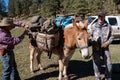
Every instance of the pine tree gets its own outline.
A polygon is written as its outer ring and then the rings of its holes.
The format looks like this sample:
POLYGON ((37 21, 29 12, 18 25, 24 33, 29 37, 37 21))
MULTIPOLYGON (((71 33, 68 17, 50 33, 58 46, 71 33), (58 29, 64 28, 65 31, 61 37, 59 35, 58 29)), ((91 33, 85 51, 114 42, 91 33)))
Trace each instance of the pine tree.
POLYGON ((2 13, 2 2, 0 0, 0 16, 2 13))
POLYGON ((89 12, 89 13, 94 15, 101 11, 101 0, 85 0, 88 2, 89 12))
POLYGON ((19 0, 14 0, 15 11, 15 15, 18 16, 20 16, 21 13, 20 4, 19 0))
POLYGON ((3 13, 4 12, 6 11, 5 1, 3 0, 0 1, 1 4, 0 5, 3 13))
POLYGON ((73 9, 73 7, 72 7, 74 0, 63 0, 62 4, 63 8, 63 14, 66 14, 74 12, 72 11, 73 9))
POLYGON ((120 0, 113 0, 114 4, 114 13, 117 14, 118 12, 118 5, 120 4, 120 0))
POLYGON ((44 0, 42 5, 41 8, 41 15, 45 17, 50 17, 51 16, 55 17, 59 9, 58 3, 59 5, 59 0, 44 0))
POLYGON ((30 12, 29 8, 32 3, 31 0, 22 0, 21 3, 21 10, 22 8, 21 14, 25 16, 25 15, 29 15, 30 13, 30 12))
POLYGON ((88 3, 84 0, 74 0, 74 2, 72 6, 73 7, 72 12, 73 10, 76 15, 80 15, 84 17, 85 17, 86 13, 87 15, 89 11, 88 3))
POLYGON ((9 0, 8 7, 8 16, 13 17, 15 16, 15 11, 14 0, 9 0))
POLYGON ((41 2, 38 0, 33 0, 31 6, 29 7, 30 13, 30 15, 38 13, 38 14, 41 13, 37 11, 40 11, 41 6, 40 5, 41 2))

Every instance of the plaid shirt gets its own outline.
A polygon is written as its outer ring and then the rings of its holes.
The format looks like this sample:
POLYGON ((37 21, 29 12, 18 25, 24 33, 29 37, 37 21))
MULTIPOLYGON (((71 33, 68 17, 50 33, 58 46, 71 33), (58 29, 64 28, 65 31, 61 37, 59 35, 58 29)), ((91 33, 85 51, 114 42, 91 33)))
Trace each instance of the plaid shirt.
MULTIPOLYGON (((0 28, 0 49, 8 49, 9 50, 14 49, 14 45, 16 45, 22 41, 24 37, 24 35, 23 34, 16 38, 14 36, 13 38, 10 31, 5 31, 4 29, 0 28)), ((16 25, 22 27, 25 25, 24 23, 20 22, 16 22, 16 25)))
POLYGON ((111 25, 109 24, 105 21, 103 25, 101 25, 97 22, 92 25, 90 30, 91 38, 92 41, 95 41, 101 44, 101 43, 106 42, 109 44, 113 41, 113 33, 111 25))

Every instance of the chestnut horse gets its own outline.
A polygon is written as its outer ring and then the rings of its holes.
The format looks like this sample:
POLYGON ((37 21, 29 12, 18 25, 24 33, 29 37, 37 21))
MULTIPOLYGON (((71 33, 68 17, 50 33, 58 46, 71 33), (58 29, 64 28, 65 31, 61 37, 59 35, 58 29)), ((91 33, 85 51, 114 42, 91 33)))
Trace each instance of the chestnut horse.
POLYGON ((82 57, 86 59, 89 58, 88 43, 88 36, 89 38, 88 34, 87 29, 86 30, 88 23, 88 21, 85 21, 85 22, 83 25, 82 22, 76 23, 74 20, 73 23, 66 26, 64 30, 64 46, 63 53, 64 53, 61 57, 60 55, 59 64, 59 80, 61 80, 62 76, 62 74, 65 78, 69 78, 67 76, 67 69, 69 61, 70 60, 72 56, 75 51, 76 47, 77 48, 81 51, 82 55, 82 57))
MULTIPOLYGON (((84 21, 86 22, 84 24, 80 22, 81 23, 76 23, 73 19, 73 23, 70 24, 65 27, 63 31, 63 36, 64 40, 62 44, 64 45, 61 48, 57 47, 55 48, 55 52, 57 49, 57 53, 59 57, 59 74, 58 79, 61 80, 62 80, 62 76, 67 79, 68 78, 67 75, 67 70, 68 64, 72 56, 75 51, 76 48, 78 48, 82 54, 82 57, 86 59, 89 57, 88 44, 88 36, 89 38, 86 27, 88 26, 88 21, 84 21)), ((33 57, 36 49, 38 51, 36 51, 37 53, 36 57, 38 64, 38 66, 40 70, 43 70, 43 68, 40 62, 40 56, 43 51, 43 50, 37 47, 34 47, 30 42, 30 47, 29 45, 30 51, 30 68, 32 72, 33 70, 33 57)), ((54 54, 54 49, 53 52, 54 54)))

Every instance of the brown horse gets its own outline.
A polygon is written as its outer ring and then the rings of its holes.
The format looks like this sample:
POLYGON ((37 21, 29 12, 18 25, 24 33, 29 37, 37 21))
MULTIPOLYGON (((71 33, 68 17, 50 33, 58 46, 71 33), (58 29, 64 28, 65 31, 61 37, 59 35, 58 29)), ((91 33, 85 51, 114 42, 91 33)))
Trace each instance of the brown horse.
POLYGON ((61 57, 60 55, 59 64, 59 80, 61 80, 62 76, 63 75, 66 79, 67 77, 67 69, 69 61, 71 58, 76 48, 78 48, 81 52, 82 53, 82 57, 86 59, 87 58, 89 58, 88 43, 88 37, 89 37, 87 32, 87 28, 86 30, 88 24, 88 20, 87 22, 86 20, 84 24, 80 23, 82 22, 76 23, 74 20, 73 23, 66 26, 64 30, 64 46, 63 53, 64 53, 61 57))
MULTIPOLYGON (((81 23, 76 23, 74 20, 73 23, 70 24, 65 27, 63 31, 64 40, 62 44, 64 45, 60 47, 55 47, 53 51, 53 53, 57 51, 57 53, 59 57, 59 75, 58 79, 61 80, 62 80, 62 76, 67 79, 68 78, 67 75, 67 69, 69 61, 71 58, 76 48, 77 48, 81 51, 82 55, 82 57, 86 59, 86 57, 87 59, 89 55, 88 46, 88 35, 86 27, 87 27, 88 23, 87 20, 84 24, 80 22, 81 23)), ((30 42, 30 47, 29 45, 30 51, 30 68, 32 72, 33 70, 33 58, 35 50, 37 50, 37 54, 36 58, 38 62, 38 65, 41 71, 43 68, 40 62, 40 56, 43 51, 40 47, 38 48, 39 47, 34 47, 30 42)))

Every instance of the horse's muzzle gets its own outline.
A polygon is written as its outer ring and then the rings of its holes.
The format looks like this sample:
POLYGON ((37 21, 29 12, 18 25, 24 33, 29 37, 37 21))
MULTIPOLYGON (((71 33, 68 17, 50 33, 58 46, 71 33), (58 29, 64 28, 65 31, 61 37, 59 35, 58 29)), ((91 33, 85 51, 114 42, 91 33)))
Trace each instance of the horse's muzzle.
POLYGON ((84 48, 80 50, 82 54, 82 56, 84 59, 88 59, 89 57, 89 49, 88 48, 84 48))

